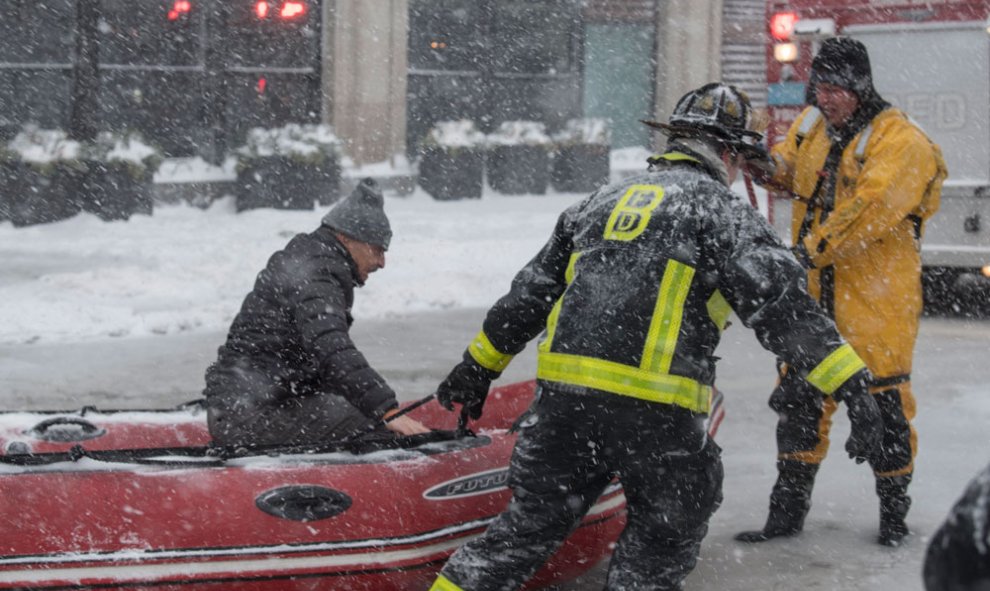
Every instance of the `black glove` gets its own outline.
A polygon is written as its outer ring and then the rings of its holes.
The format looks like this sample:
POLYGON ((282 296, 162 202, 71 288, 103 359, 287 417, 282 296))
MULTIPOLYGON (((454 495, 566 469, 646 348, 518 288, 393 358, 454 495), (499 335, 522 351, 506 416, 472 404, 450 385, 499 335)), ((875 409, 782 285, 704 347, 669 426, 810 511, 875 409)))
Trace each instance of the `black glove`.
POLYGON ((465 359, 456 366, 437 388, 437 398, 441 405, 448 410, 454 410, 453 403, 461 404, 470 417, 475 420, 481 417, 484 404, 492 381, 498 378, 500 373, 485 368, 480 365, 469 355, 465 353, 465 359))
POLYGON ((833 395, 837 400, 847 405, 847 414, 851 423, 851 433, 845 444, 845 448, 851 458, 855 459, 856 463, 861 463, 873 457, 879 450, 881 444, 883 432, 883 424, 878 405, 868 390, 871 379, 870 373, 865 368, 847 380, 833 395))
POLYGON ((745 159, 743 165, 745 171, 754 182, 762 186, 768 183, 774 176, 776 172, 777 166, 776 162, 761 145, 759 150, 755 149, 745 155, 745 159))

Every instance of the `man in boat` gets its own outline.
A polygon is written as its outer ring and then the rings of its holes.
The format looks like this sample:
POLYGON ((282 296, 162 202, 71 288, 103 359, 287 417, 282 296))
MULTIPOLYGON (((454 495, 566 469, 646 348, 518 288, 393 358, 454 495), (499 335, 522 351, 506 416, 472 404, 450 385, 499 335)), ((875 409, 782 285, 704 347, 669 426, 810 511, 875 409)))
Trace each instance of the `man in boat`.
MULTIPOLYGON (((258 276, 252 292, 247 295, 214 364, 205 372, 209 430, 216 444, 250 446, 307 444, 336 440, 374 429, 398 410, 396 394, 370 365, 349 336, 354 286, 363 286, 370 274, 383 267, 392 232, 384 210, 384 200, 378 185, 371 178, 362 180, 353 193, 332 208, 315 231, 295 236, 283 249, 275 253, 258 276)), ((403 415, 385 424, 389 430, 405 435, 427 432, 422 424, 403 415)))
MULTIPOLYGON (((926 221, 937 210, 946 168, 939 149, 906 114, 887 103, 875 90, 867 48, 859 41, 843 36, 825 40, 812 63, 806 97, 810 105, 795 121, 784 140, 773 148, 774 164, 765 184, 794 195, 791 225, 795 254, 809 274, 809 289, 863 359, 874 376, 870 389, 880 408, 885 425, 881 452, 870 461, 879 503, 879 544, 897 547, 909 532, 905 519, 911 503, 908 489, 913 473, 918 438, 912 424, 916 409, 910 374, 922 307, 920 242, 926 221)), ((810 408, 798 401, 807 399, 804 380, 794 378, 790 367, 781 363, 781 380, 769 399, 779 418, 777 432, 777 479, 770 494, 769 513, 763 529, 739 533, 738 541, 757 542, 800 533, 810 508, 815 477, 827 453, 832 416, 837 407, 829 400, 810 408)))
POLYGON ((496 302, 460 362, 438 388, 439 401, 451 410, 456 402, 471 416, 480 417, 490 384, 529 340, 544 332, 538 348, 537 398, 524 421, 510 465, 511 503, 482 536, 459 549, 444 567, 431 591, 489 591, 518 588, 540 567, 578 523, 615 476, 623 483, 628 509, 627 525, 614 551, 607 576, 609 591, 677 590, 694 566, 711 516, 721 501, 722 469, 720 449, 705 433, 717 358, 713 355, 731 310, 754 331, 763 346, 791 364, 819 394, 845 402, 853 427, 845 449, 860 462, 874 455, 881 429, 878 407, 866 389, 871 377, 863 362, 808 293, 805 271, 759 212, 728 189, 742 167, 768 158, 753 127, 749 98, 732 86, 713 82, 688 93, 678 102, 668 123, 646 122, 670 136, 666 152, 651 159, 648 173, 604 187, 562 213, 545 247, 516 275, 509 292, 496 302))

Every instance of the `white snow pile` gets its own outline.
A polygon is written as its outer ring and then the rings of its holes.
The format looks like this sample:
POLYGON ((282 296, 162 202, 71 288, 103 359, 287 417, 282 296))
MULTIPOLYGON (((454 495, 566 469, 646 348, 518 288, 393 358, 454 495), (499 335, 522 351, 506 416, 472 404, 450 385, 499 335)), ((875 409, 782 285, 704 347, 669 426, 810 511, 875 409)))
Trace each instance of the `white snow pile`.
POLYGON ((64 130, 51 130, 41 129, 33 125, 27 126, 8 143, 7 148, 25 161, 40 164, 66 160, 77 160, 81 152, 81 144, 69 138, 64 130))
POLYGON ((505 121, 493 132, 487 136, 488 143, 495 146, 516 145, 543 146, 552 143, 546 132, 546 128, 543 123, 534 121, 505 121))
POLYGON ((118 161, 136 164, 142 164, 148 159, 154 158, 159 155, 159 151, 150 145, 137 133, 130 133, 119 135, 102 132, 97 139, 97 144, 106 147, 105 161, 110 162, 118 161))
POLYGON ((237 159, 232 156, 228 156, 221 165, 217 166, 207 162, 199 156, 184 158, 169 158, 164 161, 155 174, 154 183, 197 183, 234 181, 237 175, 236 170, 237 159))
POLYGON ((252 128, 247 135, 245 145, 238 149, 237 153, 247 158, 279 155, 298 156, 305 158, 317 157, 321 155, 334 153, 339 150, 340 141, 330 126, 322 124, 289 124, 279 128, 252 128))
POLYGON ((611 137, 608 122, 601 118, 569 119, 562 129, 555 134, 553 138, 557 143, 563 143, 609 145, 611 137))
POLYGON ((435 124, 427 135, 424 141, 425 144, 449 148, 462 148, 483 145, 486 138, 484 134, 477 129, 473 121, 465 119, 454 121, 442 121, 435 124))

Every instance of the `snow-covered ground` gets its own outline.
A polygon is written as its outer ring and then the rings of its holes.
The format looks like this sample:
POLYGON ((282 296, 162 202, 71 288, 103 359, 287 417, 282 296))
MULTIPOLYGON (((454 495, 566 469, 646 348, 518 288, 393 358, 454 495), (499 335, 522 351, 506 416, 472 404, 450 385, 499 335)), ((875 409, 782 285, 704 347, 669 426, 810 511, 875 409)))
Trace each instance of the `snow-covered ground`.
MULTIPOLYGON (((0 407, 21 406, 46 383, 58 385, 60 400, 108 407, 140 405, 181 379, 186 386, 168 394, 178 402, 193 396, 207 363, 265 260, 295 233, 313 230, 324 212, 259 210, 237 214, 229 197, 204 210, 185 205, 161 206, 152 216, 108 223, 86 214, 55 224, 16 229, 0 222, 0 407)), ((797 538, 751 547, 733 542, 733 533, 762 524, 774 474, 773 417, 765 404, 772 382, 772 360, 738 322, 725 334, 719 382, 727 394, 728 417, 718 437, 726 452, 725 502, 712 521, 699 566, 687 583, 690 590, 840 589, 920 591, 920 569, 926 542, 972 475, 990 459, 986 426, 990 421, 990 369, 985 362, 990 323, 949 319, 924 319, 914 375, 921 447, 910 524, 916 533, 902 549, 881 548, 874 543, 877 508, 869 471, 841 457, 841 444, 848 430, 846 418, 838 417, 833 455, 822 470, 806 532, 797 538)), ((355 298, 356 329, 374 364, 409 388, 407 398, 439 380, 477 328, 483 310, 508 288, 510 278, 546 240, 558 213, 582 195, 503 196, 488 192, 479 200, 437 203, 418 189, 408 197, 389 196, 385 203, 395 234, 385 269, 375 274, 355 298)), ((514 379, 531 375, 533 361, 524 355, 508 374, 514 379)), ((601 589, 601 582, 593 576, 574 589, 601 589)))
MULTIPOLYGON (((0 225, 0 250, 3 254, 0 290, 0 343, 59 342, 226 329, 267 258, 295 234, 315 230, 324 211, 253 210, 236 215, 232 198, 223 198, 204 211, 188 205, 159 207, 152 216, 135 216, 125 223, 106 223, 87 213, 60 223, 13 229, 9 223, 0 225)), ((443 203, 418 191, 408 198, 388 198, 386 207, 395 235, 383 270, 374 275, 355 302, 356 317, 381 317, 407 312, 486 306, 547 236, 558 212, 579 197, 575 195, 489 199, 443 203)))

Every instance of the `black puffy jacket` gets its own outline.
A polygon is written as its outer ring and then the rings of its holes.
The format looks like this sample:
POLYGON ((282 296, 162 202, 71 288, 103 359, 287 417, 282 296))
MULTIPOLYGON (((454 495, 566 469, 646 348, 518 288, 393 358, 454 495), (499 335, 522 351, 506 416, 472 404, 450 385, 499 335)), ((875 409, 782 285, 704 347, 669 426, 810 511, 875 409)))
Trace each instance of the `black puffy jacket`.
POLYGON ((355 263, 332 229, 322 226, 312 233, 296 235, 282 250, 272 255, 232 324, 225 344, 220 347, 217 361, 207 371, 206 395, 213 407, 236 404, 258 409, 282 404, 289 398, 329 392, 343 397, 369 418, 379 418, 390 408, 397 406, 395 394, 380 375, 370 366, 349 336, 354 285, 358 280, 355 263))

